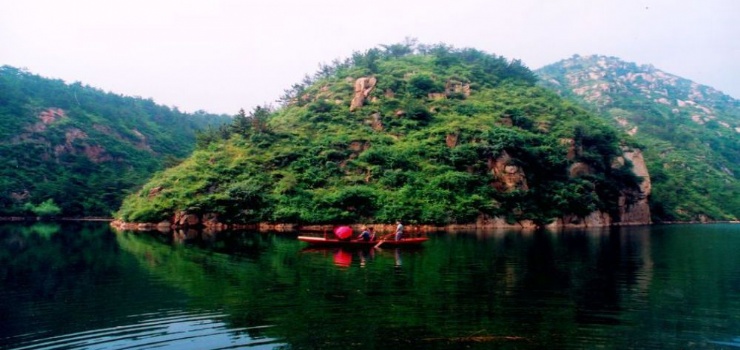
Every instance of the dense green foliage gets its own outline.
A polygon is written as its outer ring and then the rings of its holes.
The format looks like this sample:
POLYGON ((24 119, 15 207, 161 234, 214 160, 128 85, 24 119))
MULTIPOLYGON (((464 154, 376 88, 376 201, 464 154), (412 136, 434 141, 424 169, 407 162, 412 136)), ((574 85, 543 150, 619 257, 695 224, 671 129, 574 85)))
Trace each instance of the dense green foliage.
POLYGON ((639 185, 628 167, 612 168, 613 160, 622 153, 615 130, 549 91, 535 86, 536 76, 520 63, 472 49, 456 49, 442 45, 426 46, 409 43, 392 45, 355 54, 352 58, 321 67, 318 73, 286 91, 282 108, 272 111, 261 107, 237 116, 232 126, 209 130, 198 138, 198 149, 184 162, 155 176, 140 192, 127 198, 117 216, 126 221, 157 221, 167 219, 176 211, 217 214, 223 222, 281 222, 302 223, 391 222, 399 218, 416 223, 442 224, 475 222, 480 216, 503 217, 512 222, 527 219, 542 224, 567 214, 585 215, 597 209, 614 213, 621 190, 639 185), (378 82, 362 108, 349 112, 356 78, 374 77, 378 82), (498 160, 510 169, 520 169, 525 185, 509 186, 494 169, 498 160), (581 177, 570 178, 568 168, 576 162, 586 163, 592 171, 581 177), (575 158, 569 159, 563 139, 574 140, 579 151, 575 158))
POLYGON ((54 203, 53 199, 49 199, 36 206, 29 202, 24 206, 26 210, 30 211, 38 217, 43 218, 52 218, 58 216, 61 212, 61 208, 54 203))
POLYGON ((634 132, 634 139, 643 150, 652 181, 651 210, 654 221, 733 220, 740 218, 740 129, 740 102, 711 88, 660 71, 650 66, 640 66, 610 57, 597 56, 575 57, 545 67, 538 71, 545 86, 558 90, 561 94, 582 102, 585 107, 604 117, 608 121, 634 132))
POLYGON ((0 70, 0 162, 4 165, 0 170, 0 216, 27 215, 39 215, 39 209, 54 209, 45 203, 56 203, 60 212, 42 210, 44 215, 83 216, 110 216, 120 205, 122 199, 130 190, 139 186, 156 171, 173 164, 190 153, 194 149, 196 131, 210 125, 229 121, 228 117, 209 115, 205 113, 186 114, 173 109, 155 104, 151 99, 127 97, 101 91, 79 83, 67 84, 60 80, 47 79, 13 67, 3 66, 0 70))

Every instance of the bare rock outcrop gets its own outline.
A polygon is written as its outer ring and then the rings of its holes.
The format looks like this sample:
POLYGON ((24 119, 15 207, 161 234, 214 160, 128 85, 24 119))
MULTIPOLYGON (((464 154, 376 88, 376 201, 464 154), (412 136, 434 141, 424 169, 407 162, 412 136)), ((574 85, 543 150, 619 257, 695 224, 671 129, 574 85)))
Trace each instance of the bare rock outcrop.
POLYGON ((470 84, 454 80, 446 81, 445 90, 445 96, 449 96, 453 94, 461 94, 466 97, 469 97, 471 92, 470 84))
POLYGON ((591 174, 592 172, 590 167, 588 164, 581 162, 577 162, 573 164, 572 164, 569 169, 569 176, 572 178, 580 177, 586 175, 591 174))
MULTIPOLYGON (((612 213, 619 216, 614 218, 608 213, 597 211, 593 212, 583 219, 572 215, 560 218, 558 224, 563 226, 594 227, 616 225, 646 225, 651 223, 651 215, 648 200, 651 190, 651 183, 648 171, 642 153, 639 149, 625 150, 622 157, 617 158, 611 166, 616 168, 624 166, 627 160, 633 164, 632 172, 642 180, 638 189, 622 189, 618 202, 618 213, 612 213)), ((584 175, 591 173, 588 165, 580 162, 573 164, 569 169, 571 178, 584 175)))
POLYGON ((199 216, 195 214, 182 211, 180 211, 175 213, 173 220, 174 227, 192 227, 200 225, 201 221, 199 216))
POLYGON ((512 163, 512 159, 508 153, 505 150, 497 159, 489 159, 488 165, 492 174, 496 180, 493 185, 496 189, 502 192, 507 192, 515 190, 528 190, 528 187, 525 174, 522 168, 512 163))
POLYGON ((640 149, 629 150, 624 152, 624 158, 632 163, 633 167, 633 171, 635 175, 642 179, 637 193, 632 193, 625 191, 619 200, 620 210, 620 225, 642 225, 651 223, 651 217, 648 199, 651 192, 651 182, 647 167, 640 149), (628 203, 628 195, 635 199, 634 203, 628 203))
POLYGON ((34 132, 42 132, 46 129, 47 125, 51 124, 62 118, 66 118, 66 113, 63 109, 51 107, 41 111, 38 115, 39 122, 32 125, 26 128, 27 131, 34 132))
POLYGON ((364 105, 365 101, 376 86, 377 80, 375 77, 361 77, 356 80, 354 86, 354 95, 350 107, 350 113, 356 110, 364 105))
POLYGON ((568 215, 558 219, 554 225, 554 226, 565 227, 601 227, 608 226, 612 225, 613 220, 609 214, 601 211, 595 211, 584 217, 579 217, 575 215, 568 215))
POLYGON ((459 137, 459 133, 455 132, 457 133, 448 133, 446 136, 446 141, 445 139, 446 144, 449 148, 453 148, 457 146, 459 137))

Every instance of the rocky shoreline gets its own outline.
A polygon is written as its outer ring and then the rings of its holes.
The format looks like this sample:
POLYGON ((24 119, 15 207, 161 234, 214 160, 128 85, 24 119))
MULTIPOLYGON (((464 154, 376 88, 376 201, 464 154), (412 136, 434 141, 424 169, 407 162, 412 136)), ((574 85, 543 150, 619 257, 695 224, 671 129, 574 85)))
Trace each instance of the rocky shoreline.
MULTIPOLYGON (((321 233, 332 232, 337 225, 304 225, 285 223, 227 224, 216 222, 194 222, 181 224, 165 221, 158 223, 129 223, 118 220, 112 220, 110 225, 117 230, 130 231, 154 231, 167 232, 175 230, 186 230, 191 229, 215 232, 229 230, 250 230, 262 232, 312 232, 321 233)), ((408 232, 436 232, 443 231, 447 232, 464 231, 499 230, 536 230, 537 226, 529 221, 511 224, 502 219, 498 218, 491 220, 467 224, 434 225, 424 224, 405 224, 408 232)), ((548 229, 593 228, 602 228, 620 226, 632 226, 674 224, 698 224, 729 223, 740 224, 740 221, 693 221, 650 223, 627 223, 591 224, 585 220, 577 224, 571 223, 564 224, 561 218, 544 227, 548 229)), ((381 223, 347 224, 358 232, 364 227, 372 227, 377 233, 394 232, 396 224, 381 223)))
MULTIPOLYGON (((84 218, 62 218, 52 219, 48 221, 87 222, 110 222, 110 226, 117 230, 126 231, 152 231, 169 232, 175 230, 201 230, 211 232, 216 232, 230 230, 247 230, 263 232, 314 232, 319 233, 332 232, 336 225, 304 225, 285 223, 227 224, 211 221, 199 222, 191 218, 182 222, 175 222, 165 221, 158 223, 131 223, 104 217, 88 217, 84 218)), ((502 219, 479 220, 477 223, 463 224, 438 225, 420 224, 405 224, 408 232, 440 232, 500 230, 534 230, 538 227, 529 221, 513 224, 508 223, 502 219)), ((544 228, 550 229, 577 228, 601 228, 617 226, 666 225, 695 224, 714 224, 721 223, 740 224, 740 220, 718 221, 712 221, 702 218, 702 220, 690 221, 677 221, 654 223, 612 223, 608 225, 594 224, 585 220, 578 224, 569 223, 564 225, 561 218, 544 228)), ((364 224, 358 223, 348 225, 358 232, 364 227, 371 227, 378 233, 393 232, 396 224, 378 223, 372 223, 364 224)), ((36 217, 0 217, 0 222, 29 222, 44 221, 36 217)))
POLYGON ((33 221, 62 221, 85 222, 111 222, 115 220, 114 218, 106 217, 93 217, 71 218, 67 217, 46 219, 47 218, 31 217, 21 217, 17 216, 3 217, 0 216, 0 222, 10 222, 33 221))

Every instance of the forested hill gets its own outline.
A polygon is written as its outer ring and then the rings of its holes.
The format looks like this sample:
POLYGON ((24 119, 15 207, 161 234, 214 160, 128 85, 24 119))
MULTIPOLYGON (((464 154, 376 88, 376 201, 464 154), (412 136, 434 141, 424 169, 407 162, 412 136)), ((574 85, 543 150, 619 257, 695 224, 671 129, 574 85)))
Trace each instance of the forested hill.
POLYGON ((650 180, 634 175, 631 161, 622 154, 640 154, 621 141, 615 128, 547 90, 536 86, 536 75, 517 60, 510 60, 473 49, 458 49, 442 45, 427 46, 408 43, 383 46, 320 67, 318 72, 286 91, 283 106, 275 111, 260 107, 237 117, 232 125, 202 136, 193 155, 179 165, 154 176, 141 191, 127 198, 117 216, 125 222, 161 222, 178 225, 269 222, 305 224, 326 223, 387 223, 401 219, 413 224, 509 224, 528 222, 541 225, 556 221, 576 223, 586 220, 600 224, 623 221, 645 224, 650 217, 638 219, 628 213, 633 204, 646 199, 639 185, 650 180))
POLYGON ((574 56, 538 70, 542 85, 557 90, 560 94, 580 101, 587 107, 633 136, 644 147, 644 154, 652 180, 652 213, 656 221, 719 220, 737 220, 740 216, 740 116, 740 101, 713 89, 662 71, 652 66, 629 63, 613 57, 597 56, 574 56))
POLYGON ((152 100, 118 95, 76 83, 70 85, 60 80, 48 79, 14 67, 2 66, 0 70, 0 164, 0 216, 56 215, 67 216, 110 216, 119 206, 125 194, 142 185, 153 173, 177 162, 191 153, 194 148, 196 131, 211 125, 219 125, 230 122, 230 118, 202 113, 188 114, 155 104, 152 100))

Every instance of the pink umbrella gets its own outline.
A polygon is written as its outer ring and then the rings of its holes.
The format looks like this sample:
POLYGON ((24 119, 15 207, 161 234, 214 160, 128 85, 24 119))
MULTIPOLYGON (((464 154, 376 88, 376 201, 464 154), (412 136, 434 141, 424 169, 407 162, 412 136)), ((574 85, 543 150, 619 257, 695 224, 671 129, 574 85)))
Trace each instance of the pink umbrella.
POLYGON ((334 232, 337 238, 342 239, 347 239, 351 237, 352 237, 353 231, 351 227, 347 226, 340 226, 335 229, 334 232))

